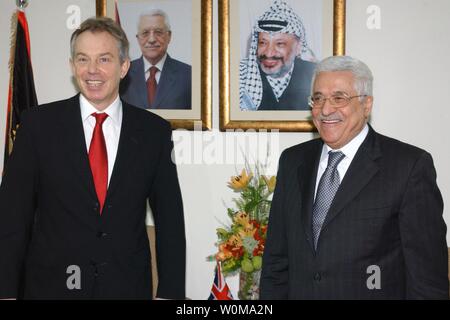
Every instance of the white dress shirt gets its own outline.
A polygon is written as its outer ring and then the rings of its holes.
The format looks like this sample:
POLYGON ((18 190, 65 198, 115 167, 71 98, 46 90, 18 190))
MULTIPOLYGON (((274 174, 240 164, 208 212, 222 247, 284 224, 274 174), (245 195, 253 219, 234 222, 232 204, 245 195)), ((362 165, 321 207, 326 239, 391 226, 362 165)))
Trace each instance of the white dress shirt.
POLYGON ((103 134, 104 134, 107 152, 108 166, 108 186, 110 181, 114 165, 116 159, 119 141, 123 114, 122 103, 118 96, 112 104, 106 108, 103 112, 100 112, 80 93, 80 102, 81 114, 87 150, 88 153, 96 121, 95 117, 91 115, 94 113, 107 113, 108 115, 102 126, 103 134))
POLYGON ((368 133, 369 129, 367 123, 359 134, 343 147, 339 149, 334 150, 324 143, 320 159, 316 181, 315 190, 315 195, 316 195, 318 187, 319 182, 327 166, 328 162, 328 151, 339 151, 343 152, 345 156, 343 160, 339 163, 337 168, 341 183, 356 153, 366 137, 368 133))
POLYGON ((158 70, 155 75, 155 78, 158 85, 160 79, 162 70, 167 57, 167 52, 158 63, 154 65, 149 62, 145 57, 143 57, 144 65, 144 70, 146 82, 150 76, 150 69, 152 66, 156 66, 158 69, 158 70))

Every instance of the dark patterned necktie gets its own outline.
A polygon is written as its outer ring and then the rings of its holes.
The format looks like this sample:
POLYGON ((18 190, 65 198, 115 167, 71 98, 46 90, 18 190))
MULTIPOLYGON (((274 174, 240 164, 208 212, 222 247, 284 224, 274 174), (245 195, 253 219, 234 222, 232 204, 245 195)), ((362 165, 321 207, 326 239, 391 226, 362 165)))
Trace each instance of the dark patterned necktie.
POLYGON ((314 241, 314 247, 316 250, 321 229, 331 205, 340 183, 340 177, 337 168, 338 164, 346 157, 341 151, 332 152, 330 150, 327 167, 322 176, 319 182, 316 197, 313 208, 312 225, 314 241))

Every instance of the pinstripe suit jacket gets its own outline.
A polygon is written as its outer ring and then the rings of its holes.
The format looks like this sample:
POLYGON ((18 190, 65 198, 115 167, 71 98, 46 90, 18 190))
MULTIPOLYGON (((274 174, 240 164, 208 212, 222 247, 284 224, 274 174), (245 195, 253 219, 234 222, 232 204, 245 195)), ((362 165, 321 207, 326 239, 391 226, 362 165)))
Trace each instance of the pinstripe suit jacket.
POLYGON ((323 226, 316 252, 314 248, 311 225, 315 183, 323 141, 318 139, 294 146, 284 151, 280 159, 277 184, 272 205, 261 279, 261 299, 448 299, 446 225, 442 218, 443 201, 436 183, 436 175, 431 155, 423 150, 381 135, 370 128, 368 135, 355 156, 336 194, 323 226), (379 267, 379 271, 372 271, 371 266, 379 267))

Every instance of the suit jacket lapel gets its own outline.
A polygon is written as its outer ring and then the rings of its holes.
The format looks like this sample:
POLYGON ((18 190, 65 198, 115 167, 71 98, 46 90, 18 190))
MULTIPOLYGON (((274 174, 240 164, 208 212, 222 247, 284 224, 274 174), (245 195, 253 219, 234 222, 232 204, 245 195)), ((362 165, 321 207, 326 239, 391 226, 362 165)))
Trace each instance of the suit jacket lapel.
POLYGON ((311 157, 305 157, 305 159, 298 168, 298 177, 302 201, 301 212, 301 220, 307 240, 310 244, 312 252, 315 252, 314 248, 312 232, 312 212, 316 180, 318 167, 323 143, 319 140, 315 147, 311 152, 311 157))
POLYGON ((140 135, 138 132, 139 129, 136 116, 132 111, 131 106, 122 101, 123 111, 123 115, 121 131, 119 141, 118 149, 109 187, 107 193, 107 197, 106 202, 112 196, 119 183, 124 177, 132 165, 134 157, 136 156, 139 144, 140 135))
POLYGON ((173 88, 176 80, 176 69, 173 64, 171 58, 168 54, 162 70, 160 80, 158 84, 155 99, 153 103, 153 108, 157 108, 161 104, 164 99, 166 95, 170 94, 170 89, 173 88))
POLYGON ((373 129, 369 126, 369 132, 365 140, 360 147, 353 160, 338 190, 322 227, 322 233, 326 227, 344 208, 349 202, 355 198, 362 189, 366 186, 379 170, 379 166, 375 160, 381 157, 381 152, 376 138, 376 134, 373 129))
POLYGON ((139 94, 136 95, 136 98, 138 98, 140 102, 140 106, 146 106, 146 108, 149 108, 148 101, 147 83, 145 78, 144 61, 143 62, 144 57, 143 56, 139 59, 138 59, 130 72, 133 72, 133 78, 137 80, 131 85, 138 86, 136 89, 139 94))
POLYGON ((75 172, 79 175, 81 183, 83 184, 90 195, 95 199, 97 199, 88 157, 87 149, 81 115, 79 99, 79 94, 68 100, 67 111, 62 118, 60 124, 64 129, 60 131, 66 134, 61 134, 61 142, 63 146, 67 146, 68 158, 75 172))

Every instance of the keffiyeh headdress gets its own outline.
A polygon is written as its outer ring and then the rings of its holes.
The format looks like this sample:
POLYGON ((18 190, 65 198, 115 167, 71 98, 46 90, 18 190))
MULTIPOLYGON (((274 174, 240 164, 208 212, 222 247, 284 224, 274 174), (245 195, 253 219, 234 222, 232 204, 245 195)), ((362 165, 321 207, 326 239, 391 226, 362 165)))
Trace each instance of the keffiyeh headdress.
POLYGON ((261 32, 266 32, 270 34, 282 33, 293 34, 297 36, 300 40, 303 52, 307 52, 307 45, 304 26, 299 16, 282 0, 274 0, 268 11, 259 17, 253 28, 250 48, 248 58, 243 60, 240 64, 240 108, 246 110, 256 110, 261 103, 263 90, 261 77, 257 61, 257 56, 258 34, 261 32))

